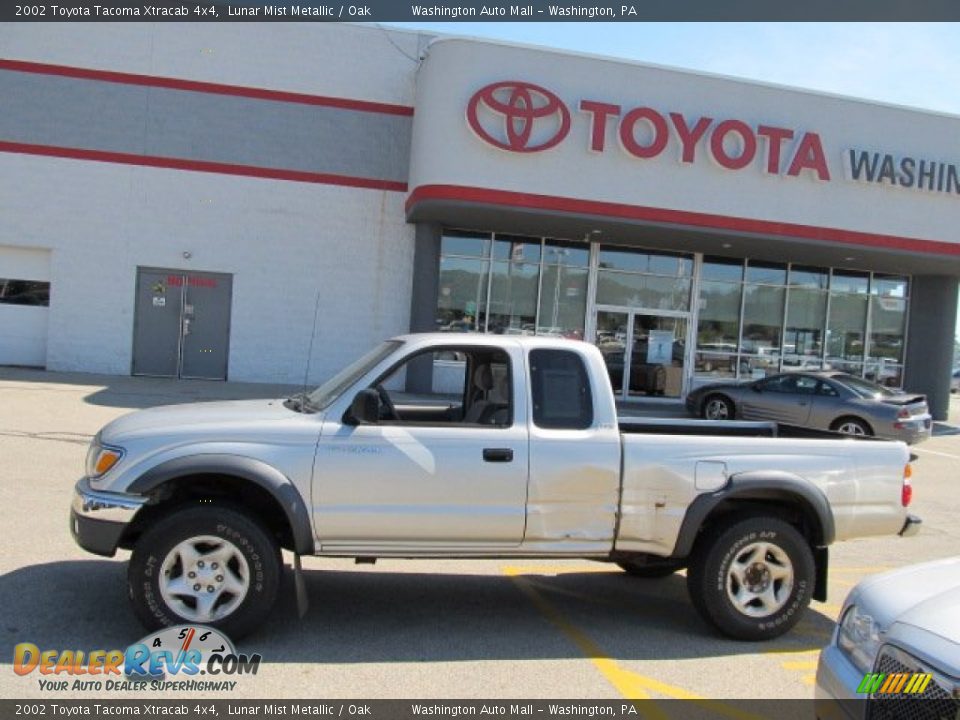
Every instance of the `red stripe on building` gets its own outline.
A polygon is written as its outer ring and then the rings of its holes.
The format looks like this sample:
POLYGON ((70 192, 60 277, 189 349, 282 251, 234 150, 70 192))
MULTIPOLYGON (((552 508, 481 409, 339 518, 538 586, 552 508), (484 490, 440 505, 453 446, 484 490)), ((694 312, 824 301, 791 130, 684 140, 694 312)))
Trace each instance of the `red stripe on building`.
POLYGON ((356 177, 343 175, 271 168, 217 162, 188 160, 175 158, 81 149, 0 141, 0 152, 5 152, 152 167, 302 182, 337 185, 370 189, 405 192, 408 186, 404 182, 356 177))
POLYGON ((421 201, 445 201, 466 202, 515 208, 530 209, 695 227, 782 237, 852 244, 870 247, 945 255, 960 255, 960 244, 849 230, 668 209, 490 189, 451 185, 425 185, 414 188, 405 204, 408 213, 421 201))
POLYGON ((400 105, 265 89, 112 71, 107 71, 41 63, 4 59, 0 59, 0 70, 5 70, 131 85, 145 86, 204 93, 242 97, 272 101, 328 107, 401 116, 413 116, 414 107, 400 105))

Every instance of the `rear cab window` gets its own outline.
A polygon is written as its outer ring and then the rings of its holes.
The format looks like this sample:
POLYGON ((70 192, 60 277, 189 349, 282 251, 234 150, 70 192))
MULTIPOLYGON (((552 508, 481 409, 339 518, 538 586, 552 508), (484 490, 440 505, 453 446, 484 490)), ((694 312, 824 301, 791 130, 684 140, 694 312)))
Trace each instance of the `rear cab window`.
POLYGON ((593 423, 593 404, 589 376, 582 357, 573 351, 554 349, 534 349, 529 354, 533 408, 533 422, 538 427, 546 429, 568 429, 581 430, 591 427, 593 423))

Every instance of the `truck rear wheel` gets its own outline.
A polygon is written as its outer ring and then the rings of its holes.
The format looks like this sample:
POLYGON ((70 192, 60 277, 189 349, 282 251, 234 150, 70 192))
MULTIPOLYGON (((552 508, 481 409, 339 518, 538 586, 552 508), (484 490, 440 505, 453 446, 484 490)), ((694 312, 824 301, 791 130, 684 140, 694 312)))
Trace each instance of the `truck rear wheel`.
POLYGON ((128 568, 128 592, 135 614, 148 629, 191 623, 209 625, 222 630, 234 640, 257 628, 266 618, 275 602, 282 561, 277 543, 256 521, 234 509, 213 505, 178 510, 160 520, 140 537, 133 551, 128 568))
POLYGON ((703 619, 723 634, 735 639, 756 641, 775 638, 786 632, 800 620, 810 601, 814 587, 815 567, 812 551, 804 536, 791 525, 779 519, 765 516, 738 516, 699 540, 688 568, 687 581, 691 601, 703 619))

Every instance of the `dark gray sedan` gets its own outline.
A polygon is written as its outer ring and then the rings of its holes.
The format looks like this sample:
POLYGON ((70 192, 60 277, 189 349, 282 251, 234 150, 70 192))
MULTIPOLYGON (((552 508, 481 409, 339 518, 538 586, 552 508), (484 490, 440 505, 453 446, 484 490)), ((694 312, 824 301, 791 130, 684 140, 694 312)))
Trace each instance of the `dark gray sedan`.
POLYGON ((863 436, 874 436, 916 443, 930 438, 932 423, 925 396, 887 388, 842 372, 821 371, 817 372, 785 372, 751 382, 712 384, 698 388, 687 395, 686 406, 691 414, 708 419, 720 420, 729 419, 760 420, 863 436))

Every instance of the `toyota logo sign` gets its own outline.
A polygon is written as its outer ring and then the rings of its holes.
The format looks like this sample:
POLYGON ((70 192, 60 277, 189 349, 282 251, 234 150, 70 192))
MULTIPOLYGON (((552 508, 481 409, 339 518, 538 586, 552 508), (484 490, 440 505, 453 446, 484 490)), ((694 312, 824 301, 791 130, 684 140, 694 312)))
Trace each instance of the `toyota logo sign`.
POLYGON ((471 129, 486 142, 500 149, 525 153, 542 151, 554 147, 564 139, 570 130, 571 120, 569 109, 554 93, 538 85, 517 81, 503 81, 484 86, 472 96, 467 106, 467 120, 471 129))

